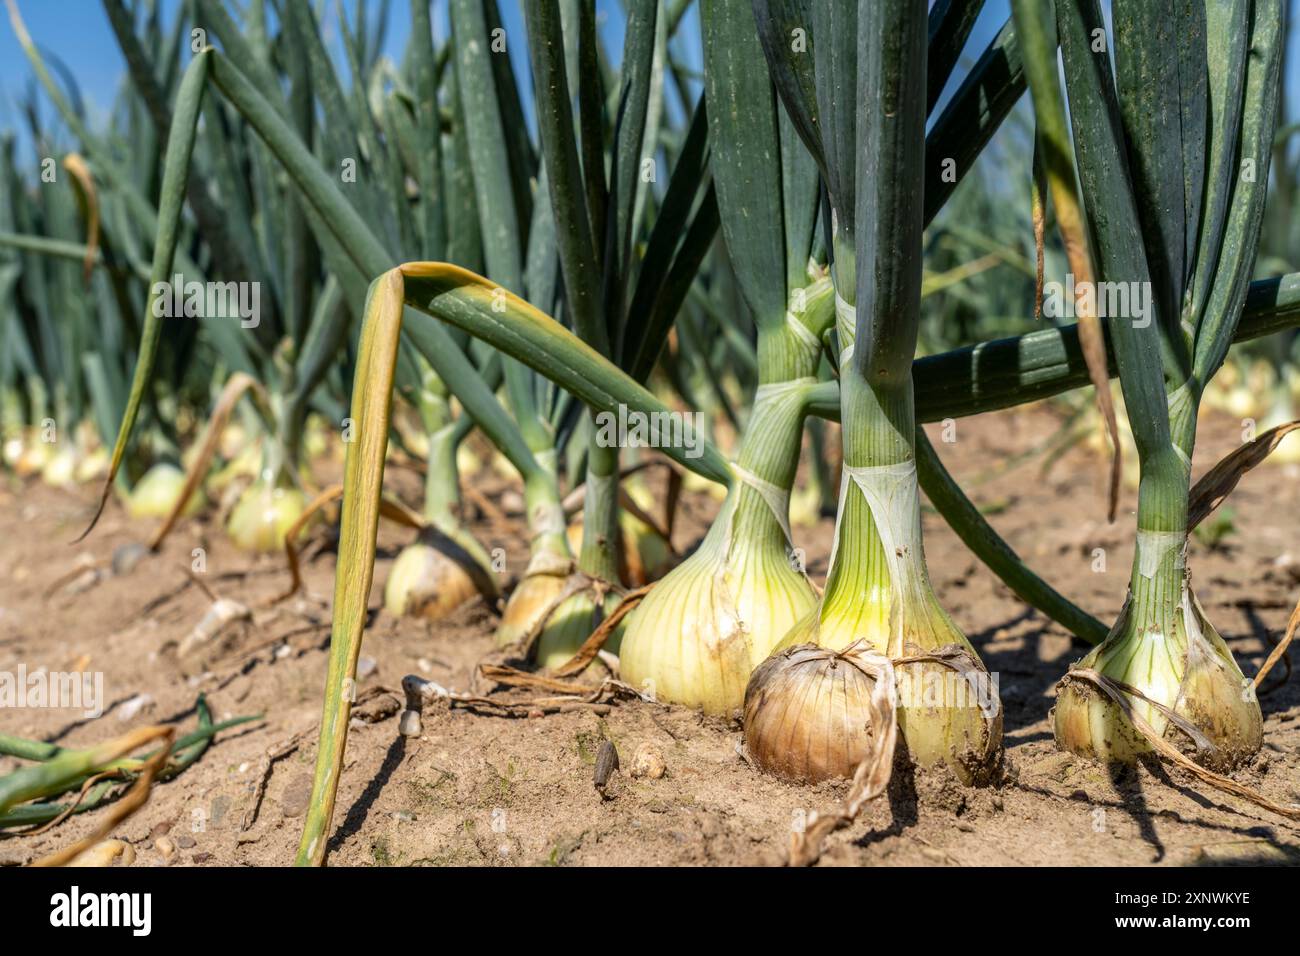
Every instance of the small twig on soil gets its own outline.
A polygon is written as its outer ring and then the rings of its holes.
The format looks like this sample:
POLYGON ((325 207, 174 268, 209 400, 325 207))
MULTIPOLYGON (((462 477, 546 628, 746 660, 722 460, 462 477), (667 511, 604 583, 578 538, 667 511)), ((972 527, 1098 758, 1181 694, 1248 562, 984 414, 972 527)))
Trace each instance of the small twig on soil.
POLYGON ((184 568, 183 570, 192 583, 200 589, 208 598, 211 602, 215 603, 220 600, 213 590, 190 568, 184 568))
POLYGON ((495 700, 482 696, 454 692, 433 681, 414 675, 406 675, 401 681, 407 702, 399 723, 399 732, 405 736, 419 736, 422 732, 422 707, 430 700, 447 700, 450 706, 461 706, 477 712, 488 711, 492 716, 529 717, 580 710, 587 710, 602 715, 609 713, 611 703, 621 698, 642 699, 642 695, 629 685, 617 680, 607 679, 595 688, 552 682, 566 689, 576 687, 580 693, 558 695, 519 702, 495 700))
POLYGON ((253 800, 241 821, 240 832, 246 832, 256 820, 271 773, 272 765, 294 753, 299 748, 301 740, 306 731, 296 734, 288 740, 267 750, 259 763, 258 778, 254 791, 253 800))
POLYGON ((189 577, 175 588, 151 599, 141 608, 136 617, 141 618, 147 617, 164 605, 182 594, 190 587, 193 582, 189 577))

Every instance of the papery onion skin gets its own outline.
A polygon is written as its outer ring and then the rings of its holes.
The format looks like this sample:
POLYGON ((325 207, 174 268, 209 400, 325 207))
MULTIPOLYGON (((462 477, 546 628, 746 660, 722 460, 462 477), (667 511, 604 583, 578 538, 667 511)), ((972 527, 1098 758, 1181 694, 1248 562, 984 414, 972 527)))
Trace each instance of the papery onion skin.
POLYGON ((535 560, 515 587, 506 603, 496 635, 496 642, 499 647, 505 647, 522 639, 532 630, 564 591, 571 561, 557 559, 558 568, 537 568, 535 560))
POLYGON ((748 757, 766 771, 795 782, 808 783, 851 776, 872 747, 873 732, 870 699, 876 682, 842 654, 810 644, 802 644, 771 655, 754 670, 747 687, 744 705, 744 742, 748 757))
POLYGON ((446 546, 440 547, 436 536, 427 536, 401 550, 392 566, 385 584, 384 598, 386 610, 398 617, 407 616, 429 620, 440 620, 479 594, 475 581, 462 562, 451 556, 454 552, 446 546))
MULTIPOLYGON (((982 786, 995 781, 1002 759, 1002 708, 990 676, 968 642, 932 597, 905 615, 902 641, 890 639, 888 603, 881 604, 873 593, 853 602, 837 602, 805 617, 782 640, 767 663, 778 662, 793 649, 807 644, 841 653, 859 639, 896 661, 900 746, 917 766, 946 765, 965 785, 982 786), (979 686, 974 686, 952 667, 935 660, 910 661, 906 658, 940 653, 960 649, 979 686)), ((836 731, 817 715, 820 697, 793 694, 785 702, 792 720, 807 728, 807 733, 836 731)), ((836 691, 838 706, 862 709, 859 692, 836 691)), ((811 739, 804 746, 811 750, 831 748, 831 742, 811 739)), ((775 698, 781 686, 769 674, 767 698, 775 698)), ((782 776, 781 760, 772 759, 763 765, 782 776)), ((856 763, 840 766, 836 776, 851 776, 856 763)), ((864 752, 865 738, 859 730, 854 752, 864 752)), ((746 699, 755 691, 756 671, 746 699)))

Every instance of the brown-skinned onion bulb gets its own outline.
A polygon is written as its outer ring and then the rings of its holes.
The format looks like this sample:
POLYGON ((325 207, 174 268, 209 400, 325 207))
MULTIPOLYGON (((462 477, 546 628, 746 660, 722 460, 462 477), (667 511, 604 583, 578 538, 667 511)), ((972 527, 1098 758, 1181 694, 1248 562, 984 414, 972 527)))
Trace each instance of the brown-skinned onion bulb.
POLYGON ((876 687, 876 678, 862 662, 868 645, 862 641, 841 652, 806 644, 776 652, 754 670, 746 690, 744 714, 745 744, 749 758, 769 771, 788 780, 807 783, 849 776, 871 751, 882 729, 875 727, 871 697, 876 687), (802 699, 800 708, 789 707, 790 700, 802 699))
POLYGON ((384 599, 387 610, 396 616, 407 616, 430 620, 442 619, 480 593, 470 555, 453 540, 433 529, 427 529, 420 533, 418 540, 401 551, 392 566, 385 584, 384 599))
POLYGON ((746 691, 745 747, 761 767, 780 776, 809 780, 852 776, 873 738, 864 703, 870 687, 862 677, 852 675, 840 656, 860 643, 891 660, 895 669, 900 750, 918 767, 947 766, 965 785, 983 785, 993 780, 1001 761, 1002 713, 995 685, 971 646, 936 600, 925 568, 915 470, 911 463, 862 473, 862 484, 846 483, 841 504, 843 511, 828 583, 820 605, 795 626, 751 678, 746 691))

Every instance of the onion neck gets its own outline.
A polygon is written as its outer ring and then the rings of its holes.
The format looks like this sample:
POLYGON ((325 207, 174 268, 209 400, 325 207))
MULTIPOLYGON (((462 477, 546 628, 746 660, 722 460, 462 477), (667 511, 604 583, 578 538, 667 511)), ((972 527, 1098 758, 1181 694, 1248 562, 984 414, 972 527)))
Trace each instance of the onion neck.
POLYGON ((578 568, 595 579, 618 583, 619 509, 619 447, 602 445, 598 439, 599 431, 594 412, 588 411, 591 439, 588 446, 583 513, 583 532, 581 549, 578 560, 578 568))
POLYGON ((854 470, 915 466, 915 408, 910 362, 866 363, 850 357, 856 346, 856 317, 853 305, 855 282, 852 236, 840 236, 836 243, 835 285, 840 292, 836 327, 841 351, 840 376, 844 476, 841 484, 835 547, 820 610, 820 641, 837 649, 863 637, 887 653, 902 653, 902 647, 892 647, 891 607, 900 586, 909 592, 908 603, 925 602, 926 608, 904 608, 904 613, 940 614, 931 589, 922 546, 918 492, 915 472, 899 481, 911 483, 905 490, 908 512, 878 516, 895 526, 887 530, 898 554, 896 563, 888 554, 868 497, 851 475, 854 470), (869 381, 863 367, 872 368, 869 381))
MULTIPOLYGON (((1137 527, 1139 546, 1135 551, 1130 580, 1130 591, 1136 601, 1139 597, 1157 599, 1150 582, 1152 577, 1152 548, 1173 542, 1177 543, 1176 551, 1181 557, 1189 530, 1188 515, 1192 455, 1194 448, 1199 393, 1190 382, 1169 396, 1169 443, 1156 448, 1139 448, 1141 471, 1138 496, 1137 527)), ((1174 574, 1162 559, 1156 575, 1174 574)), ((1180 580, 1185 577, 1185 566, 1180 556, 1176 577, 1180 580)))
POLYGON ((748 547, 763 546, 785 550, 790 496, 799 463, 808 398, 821 358, 820 336, 833 318, 833 289, 828 279, 822 277, 792 294, 789 311, 781 316, 769 316, 758 323, 758 353, 759 383, 751 411, 743 431, 736 460, 741 476, 733 483, 724 512, 714 524, 719 536, 726 525, 730 542, 748 547))
MULTIPOLYGON (((1175 692, 1185 670, 1188 636, 1183 618, 1191 600, 1186 562, 1190 481, 1190 460, 1195 438, 1196 397, 1189 388, 1177 390, 1170 396, 1170 442, 1161 448, 1140 450, 1141 470, 1138 499, 1136 544, 1130 575, 1128 601, 1111 633, 1095 654, 1094 663, 1103 674, 1134 685, 1169 706, 1174 701, 1160 699, 1175 692)), ((1163 727, 1163 719, 1149 711, 1148 719, 1163 727)))
POLYGON ((566 521, 556 473, 556 453, 554 447, 534 454, 539 467, 532 473, 524 476, 524 497, 527 520, 531 535, 531 567, 549 562, 554 566, 561 562, 571 562, 572 558, 566 535, 566 521))
POLYGON ((449 423, 428 434, 429 451, 426 463, 426 473, 424 507, 424 517, 432 525, 445 532, 459 526, 458 510, 460 502, 456 456, 455 426, 449 423))
POLYGON ((417 397, 416 405, 428 440, 424 506, 424 517, 433 525, 442 530, 458 525, 457 513, 460 502, 455 431, 450 405, 439 380, 429 372, 417 397))

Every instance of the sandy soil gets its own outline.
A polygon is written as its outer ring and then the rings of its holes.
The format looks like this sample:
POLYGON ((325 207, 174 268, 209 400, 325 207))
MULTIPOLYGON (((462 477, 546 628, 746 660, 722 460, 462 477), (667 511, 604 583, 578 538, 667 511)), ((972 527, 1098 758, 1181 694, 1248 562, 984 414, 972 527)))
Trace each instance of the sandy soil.
MULTIPOLYGON (((430 707, 419 739, 396 733, 400 678, 414 672, 461 690, 492 645, 493 613, 480 602, 435 625, 396 620, 382 610, 382 580, 409 532, 384 526, 359 691, 367 701, 350 734, 329 859, 331 865, 740 864, 779 862, 793 823, 808 810, 834 807, 845 785, 793 786, 761 774, 739 758, 740 725, 644 701, 617 704, 608 711, 510 719, 430 707), (640 744, 657 748, 668 768, 661 780, 614 775, 605 800, 592 786, 593 765, 602 739, 615 743, 625 769, 640 744)), ((86 745, 148 722, 194 723, 194 700, 203 691, 219 718, 261 712, 262 722, 223 734, 197 765, 165 785, 114 834, 135 846, 138 865, 279 865, 291 862, 305 812, 327 653, 334 556, 327 546, 314 549, 306 568, 307 594, 253 619, 198 655, 178 660, 174 647, 200 619, 210 601, 187 575, 193 547, 207 548, 206 584, 215 594, 256 606, 288 581, 282 559, 241 555, 204 520, 187 522, 163 549, 124 576, 107 577, 81 593, 46 592, 84 554, 103 561, 121 544, 145 538, 150 526, 129 520, 115 502, 88 541, 69 547, 88 515, 92 491, 61 492, 36 484, 0 489, 0 669, 102 670, 109 711, 91 722, 69 709, 0 710, 4 731, 71 745, 86 745)), ((1008 775, 996 789, 964 790, 932 777, 898 784, 851 828, 831 838, 820 865, 1149 864, 1295 863, 1300 860, 1300 827, 1157 765, 1115 772, 1055 751, 1048 719, 1057 679, 1085 649, 1003 587, 933 515, 926 515, 927 553, 939 597, 1001 680, 1008 775)), ((968 488, 995 525, 1037 570, 1092 613, 1109 622, 1122 603, 1131 553, 1132 490, 1126 490, 1118 523, 1105 525, 1102 464, 1078 447, 1042 474, 1040 457, 968 488), (1107 550, 1106 572, 1092 570, 1097 547, 1107 550)), ((1231 499, 1238 529, 1220 549, 1195 544, 1191 561, 1198 595, 1249 677, 1260 666, 1300 593, 1300 484, 1295 467, 1267 465, 1248 477, 1231 499)), ((935 443, 963 483, 1050 439, 1060 414, 1040 406, 960 421, 955 444, 935 443)), ((1263 697, 1265 748, 1236 778, 1282 803, 1300 802, 1300 678, 1263 697)), ((525 564, 517 497, 504 481, 485 475, 474 482, 509 520, 477 524, 486 545, 506 547, 514 575, 525 564)), ((57 849, 90 830, 103 811, 96 810, 40 835, 0 837, 0 861, 18 864, 57 849)), ((1234 423, 1209 414, 1200 438, 1198 473, 1240 441, 1234 423)), ((834 523, 795 529, 816 580, 824 570, 834 523)), ((717 507, 706 495, 687 496, 676 544, 688 547, 717 507)), ((415 502, 418 479, 390 468, 393 487, 415 502)))

